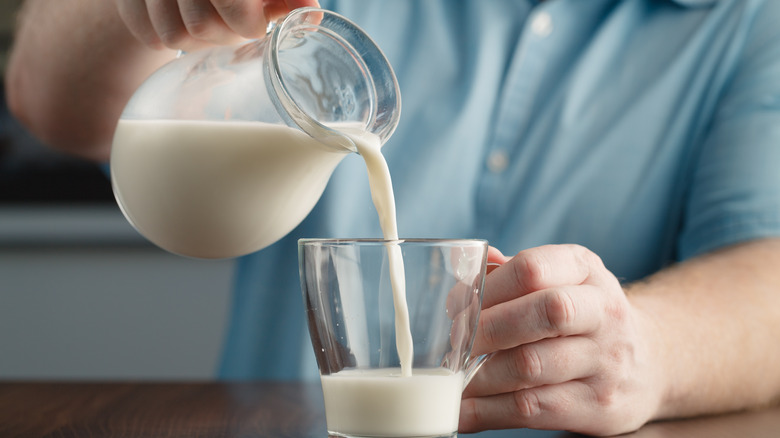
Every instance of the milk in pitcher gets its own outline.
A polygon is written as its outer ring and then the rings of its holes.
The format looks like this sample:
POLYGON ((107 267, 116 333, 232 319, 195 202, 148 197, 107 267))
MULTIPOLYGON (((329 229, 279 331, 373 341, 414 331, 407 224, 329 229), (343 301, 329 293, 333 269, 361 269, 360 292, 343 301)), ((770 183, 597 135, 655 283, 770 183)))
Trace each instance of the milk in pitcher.
POLYGON ((195 257, 219 258, 240 256, 260 249, 276 241, 288 233, 304 219, 321 195, 333 170, 348 151, 339 152, 320 143, 301 131, 286 126, 257 122, 158 120, 123 120, 116 127, 112 150, 111 175, 118 204, 136 229, 155 244, 171 252, 195 257))

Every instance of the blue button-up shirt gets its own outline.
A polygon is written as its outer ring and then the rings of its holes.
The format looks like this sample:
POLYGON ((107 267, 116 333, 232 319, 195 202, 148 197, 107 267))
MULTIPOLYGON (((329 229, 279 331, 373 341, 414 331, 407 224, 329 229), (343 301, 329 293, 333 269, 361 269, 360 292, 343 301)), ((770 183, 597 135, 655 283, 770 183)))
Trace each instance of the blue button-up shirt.
MULTIPOLYGON (((625 282, 639 279, 670 264, 732 243, 780 234, 780 25, 780 0, 663 1, 637 0, 462 1, 444 0, 323 1, 356 22, 374 38, 395 68, 403 97, 402 116, 397 131, 383 148, 394 181, 400 237, 484 238, 508 255, 529 247, 551 243, 579 243, 598 253, 613 273, 625 282)), ((221 371, 221 377, 292 379, 318 376, 306 329, 297 268, 296 240, 301 237, 380 237, 381 233, 361 157, 352 154, 341 162, 319 204, 299 227, 275 245, 238 261, 232 314, 221 371)))

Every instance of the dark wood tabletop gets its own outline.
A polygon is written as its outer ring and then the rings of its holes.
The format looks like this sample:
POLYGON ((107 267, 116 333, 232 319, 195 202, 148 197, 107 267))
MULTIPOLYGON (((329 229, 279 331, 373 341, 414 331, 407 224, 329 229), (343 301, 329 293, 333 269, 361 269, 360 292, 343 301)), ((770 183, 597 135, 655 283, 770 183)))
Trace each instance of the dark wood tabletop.
MULTIPOLYGON (((315 383, 244 382, 227 383, 207 382, 125 382, 0 382, 0 437, 52 437, 75 438, 140 437, 171 438, 224 437, 327 438, 321 387, 315 383)), ((780 438, 780 407, 764 410, 680 421, 653 423, 626 437, 639 438, 780 438)), ((572 438, 576 435, 559 432, 555 438, 572 438)))

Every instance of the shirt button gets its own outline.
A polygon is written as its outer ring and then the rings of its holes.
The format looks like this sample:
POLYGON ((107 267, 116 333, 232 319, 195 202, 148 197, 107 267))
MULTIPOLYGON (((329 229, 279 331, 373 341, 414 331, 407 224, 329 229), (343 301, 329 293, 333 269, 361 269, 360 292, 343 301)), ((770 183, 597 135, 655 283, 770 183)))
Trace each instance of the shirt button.
POLYGON ((541 37, 545 37, 549 35, 553 30, 553 26, 552 19, 549 13, 543 11, 536 14, 531 23, 531 30, 537 35, 541 37))
POLYGON ((494 151, 489 154, 487 161, 488 170, 494 173, 500 173, 507 169, 509 163, 509 159, 506 153, 502 151, 494 151))

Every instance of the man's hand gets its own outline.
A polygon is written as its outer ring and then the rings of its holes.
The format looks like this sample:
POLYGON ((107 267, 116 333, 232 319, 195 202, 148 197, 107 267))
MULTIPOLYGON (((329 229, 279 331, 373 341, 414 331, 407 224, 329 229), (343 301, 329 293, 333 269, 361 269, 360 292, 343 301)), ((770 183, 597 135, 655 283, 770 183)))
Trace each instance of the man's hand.
POLYGON ((127 27, 136 38, 149 47, 193 50, 204 46, 218 44, 229 44, 246 39, 257 38, 264 35, 269 22, 298 7, 311 6, 318 6, 317 0, 145 0, 115 0, 119 14, 127 27))
POLYGON ((524 250, 509 260, 492 248, 489 261, 503 264, 487 276, 485 297, 473 355, 496 352, 477 374, 465 392, 461 410, 460 432, 473 432, 486 429, 512 428, 561 429, 597 435, 622 433, 638 428, 653 416, 661 399, 660 371, 652 364, 644 328, 647 324, 632 308, 618 280, 605 267, 599 257, 585 248, 574 245, 556 245, 524 250))

